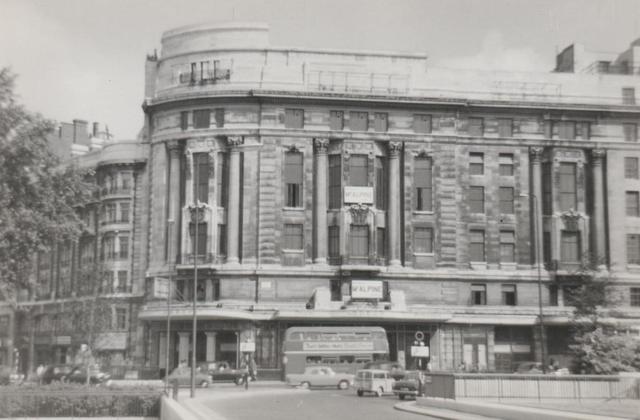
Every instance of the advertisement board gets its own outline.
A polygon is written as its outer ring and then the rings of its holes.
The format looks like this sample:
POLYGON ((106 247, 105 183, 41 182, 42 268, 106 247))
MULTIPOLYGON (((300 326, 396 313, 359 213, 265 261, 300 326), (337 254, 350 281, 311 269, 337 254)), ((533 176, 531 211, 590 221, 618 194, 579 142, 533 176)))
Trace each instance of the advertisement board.
POLYGON ((383 281, 365 280, 351 280, 351 297, 354 299, 383 299, 383 281))
POLYGON ((411 346, 411 353, 412 357, 429 357, 429 347, 427 346, 411 346))

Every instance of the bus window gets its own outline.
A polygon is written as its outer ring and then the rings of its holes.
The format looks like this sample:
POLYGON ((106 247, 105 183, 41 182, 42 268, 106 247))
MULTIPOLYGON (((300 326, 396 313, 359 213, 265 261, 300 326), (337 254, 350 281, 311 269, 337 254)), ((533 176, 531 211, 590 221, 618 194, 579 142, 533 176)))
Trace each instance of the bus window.
POLYGON ((321 356, 307 356, 306 359, 306 363, 309 364, 319 364, 321 361, 321 356))
POLYGON ((303 337, 302 333, 300 332, 292 332, 289 336, 289 340, 294 341, 302 341, 303 337))
POLYGON ((355 363, 364 364, 365 364, 371 361, 371 359, 367 358, 357 358, 356 360, 355 358, 355 363))
POLYGON ((348 363, 350 364, 354 362, 355 360, 355 356, 340 356, 339 360, 341 364, 342 363, 348 363))
POLYGON ((376 372, 375 374, 374 372, 374 376, 373 374, 374 379, 384 379, 385 377, 385 373, 381 372, 376 372))
POLYGON ((334 357, 326 357, 322 358, 322 363, 327 364, 334 364, 338 363, 338 359, 334 357))

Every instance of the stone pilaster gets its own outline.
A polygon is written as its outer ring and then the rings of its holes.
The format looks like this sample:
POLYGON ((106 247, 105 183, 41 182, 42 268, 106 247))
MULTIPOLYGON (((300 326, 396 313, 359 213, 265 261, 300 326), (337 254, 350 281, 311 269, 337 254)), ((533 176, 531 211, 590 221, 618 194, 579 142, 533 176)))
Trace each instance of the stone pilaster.
POLYGON ((167 248, 167 262, 171 264, 175 263, 178 250, 179 233, 180 203, 180 161, 181 145, 177 142, 168 142, 167 146, 169 153, 169 190, 168 228, 168 238, 169 242, 167 248))
POLYGON ((238 252, 240 231, 239 227, 240 207, 240 165, 239 146, 243 141, 242 137, 228 137, 227 142, 229 150, 229 184, 227 214, 227 263, 239 263, 239 256, 238 252))
POLYGON ((606 151, 601 149, 592 149, 593 179, 593 208, 592 231, 595 235, 595 239, 593 242, 594 249, 593 254, 599 263, 606 265, 606 260, 605 215, 604 202, 603 169, 603 162, 606 156, 606 151))
POLYGON ((388 233, 389 261, 390 266, 401 266, 400 253, 400 162, 399 155, 402 149, 402 144, 398 142, 389 142, 389 196, 388 219, 387 227, 388 233))
POLYGON ((178 360, 179 364, 185 363, 189 364, 189 344, 190 332, 179 332, 178 355, 178 360))
POLYGON ((216 349, 216 332, 206 332, 206 361, 211 362, 216 361, 216 352, 215 347, 216 349))
POLYGON ((328 157, 327 153, 329 143, 328 139, 315 139, 314 144, 316 153, 315 156, 316 163, 315 186, 316 199, 315 204, 316 236, 316 257, 314 262, 318 264, 326 264, 327 260, 327 238, 328 234, 327 229, 327 179, 328 157))
POLYGON ((530 212, 534 221, 534 248, 535 264, 541 264, 544 253, 542 206, 542 181, 541 162, 544 149, 540 147, 531 147, 530 152, 532 169, 531 186, 532 184, 533 199, 531 202, 532 207, 530 212))

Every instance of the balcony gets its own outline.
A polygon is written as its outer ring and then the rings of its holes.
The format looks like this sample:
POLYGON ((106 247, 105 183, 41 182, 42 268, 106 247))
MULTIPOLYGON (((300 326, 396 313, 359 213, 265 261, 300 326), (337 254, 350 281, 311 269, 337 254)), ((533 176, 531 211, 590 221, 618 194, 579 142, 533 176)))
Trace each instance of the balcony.
POLYGON ((213 254, 207 253, 209 254, 198 254, 197 256, 194 254, 182 254, 180 260, 180 264, 185 265, 191 265, 196 263, 201 264, 218 264, 223 263, 226 258, 223 256, 217 256, 213 254))

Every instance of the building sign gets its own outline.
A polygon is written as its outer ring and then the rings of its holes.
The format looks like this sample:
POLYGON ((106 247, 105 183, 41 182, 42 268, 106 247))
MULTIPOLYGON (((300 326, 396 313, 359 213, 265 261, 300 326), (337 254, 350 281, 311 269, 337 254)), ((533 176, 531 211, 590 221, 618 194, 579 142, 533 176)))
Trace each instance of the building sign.
POLYGON ((364 187, 344 186, 344 202, 347 204, 351 203, 362 204, 373 204, 373 187, 364 187))
POLYGON ((235 352, 237 348, 237 347, 236 343, 221 343, 220 346, 220 352, 235 352))
POLYGON ((383 281, 359 280, 351 280, 351 297, 354 299, 383 299, 383 281))
POLYGON ((96 350, 125 350, 127 347, 127 332, 110 332, 108 333, 101 333, 97 335, 93 347, 96 350))
POLYGON ((55 338, 54 336, 54 340, 53 344, 56 345, 70 345, 71 343, 71 337, 69 336, 56 336, 55 338))
POLYGON ((361 341, 356 342, 352 341, 332 341, 322 342, 319 341, 315 342, 303 342, 303 351, 320 351, 318 352, 327 351, 373 351, 374 347, 373 342, 361 341))
POLYGON ((240 345, 240 351, 244 353, 245 352, 255 352, 255 342, 251 341, 253 342, 241 342, 240 345))
POLYGON ((153 297, 156 298, 163 299, 167 299, 169 294, 169 281, 167 278, 159 277, 154 277, 153 297))
POLYGON ((411 346, 411 356, 414 357, 429 357, 429 347, 427 346, 411 346))

